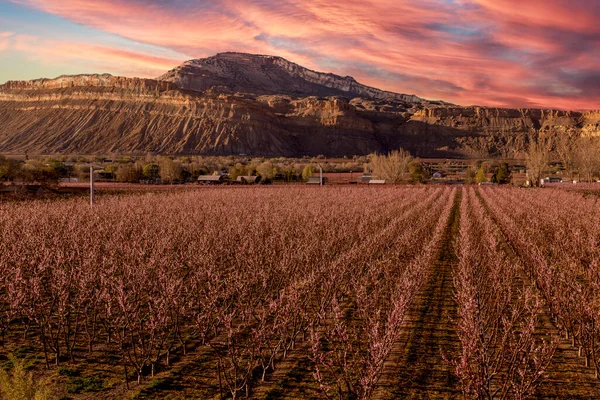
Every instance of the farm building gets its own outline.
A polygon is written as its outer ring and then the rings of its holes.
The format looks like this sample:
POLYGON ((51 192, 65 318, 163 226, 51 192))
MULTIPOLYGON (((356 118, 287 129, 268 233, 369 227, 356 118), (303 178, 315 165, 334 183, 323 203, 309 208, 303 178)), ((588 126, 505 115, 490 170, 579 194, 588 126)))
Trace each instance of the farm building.
POLYGON ((3 186, 5 187, 0 186, 0 194, 15 195, 21 195, 38 196, 42 196, 47 192, 42 186, 36 185, 11 185, 9 186, 3 186))
POLYGON ((225 176, 221 175, 200 175, 197 180, 198 184, 221 184, 225 182, 225 176))
POLYGON ((365 174, 358 178, 358 183, 369 183, 373 178, 371 174, 365 174))
POLYGON ((369 184, 380 184, 378 185, 386 184, 386 181, 384 180, 371 179, 369 182, 369 184))
POLYGON ((324 177, 322 179, 318 176, 314 176, 309 178, 307 182, 308 185, 317 185, 326 184, 328 178, 324 177))
MULTIPOLYGON (((360 174, 355 172, 324 172, 323 175, 324 178, 327 178, 327 182, 330 184, 343 184, 356 183, 358 178, 360 177, 360 174)), ((319 174, 314 174, 317 175, 319 174)))
POLYGON ((559 183, 563 182, 563 179, 561 177, 553 176, 548 176, 543 180, 545 184, 546 183, 559 183))
POLYGON ((258 176, 238 176, 236 180, 236 182, 243 184, 258 184, 260 181, 260 177, 258 176))

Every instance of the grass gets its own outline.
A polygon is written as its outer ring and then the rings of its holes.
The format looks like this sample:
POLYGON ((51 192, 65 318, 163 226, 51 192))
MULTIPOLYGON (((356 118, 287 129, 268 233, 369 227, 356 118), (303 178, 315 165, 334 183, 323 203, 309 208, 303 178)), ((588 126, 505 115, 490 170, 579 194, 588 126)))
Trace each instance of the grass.
POLYGON ((102 391, 105 387, 103 378, 96 376, 90 377, 75 377, 67 386, 67 393, 75 394, 84 393, 93 393, 102 391))

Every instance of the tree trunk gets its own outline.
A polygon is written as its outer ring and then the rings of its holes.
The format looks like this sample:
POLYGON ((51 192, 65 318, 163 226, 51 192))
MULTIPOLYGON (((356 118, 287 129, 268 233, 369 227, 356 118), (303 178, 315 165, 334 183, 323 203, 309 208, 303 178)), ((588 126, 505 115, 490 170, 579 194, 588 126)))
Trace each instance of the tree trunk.
POLYGON ((123 360, 123 364, 125 377, 125 381, 127 389, 129 389, 128 377, 127 364, 124 358, 123 360))
POLYGON ((217 363, 218 379, 219 383, 220 399, 223 400, 223 392, 221 375, 220 368, 220 364, 218 361, 217 363))

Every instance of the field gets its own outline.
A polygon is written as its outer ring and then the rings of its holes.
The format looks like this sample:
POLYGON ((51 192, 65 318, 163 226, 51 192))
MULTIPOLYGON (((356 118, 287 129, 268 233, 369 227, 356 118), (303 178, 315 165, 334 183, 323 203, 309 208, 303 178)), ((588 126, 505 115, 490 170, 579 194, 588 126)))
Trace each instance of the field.
POLYGON ((225 187, 154 191, 105 191, 92 209, 85 198, 0 203, 0 365, 6 369, 19 362, 57 398, 240 399, 422 399, 600 399, 600 217, 596 196, 559 187, 542 189, 425 185, 366 187, 225 187))

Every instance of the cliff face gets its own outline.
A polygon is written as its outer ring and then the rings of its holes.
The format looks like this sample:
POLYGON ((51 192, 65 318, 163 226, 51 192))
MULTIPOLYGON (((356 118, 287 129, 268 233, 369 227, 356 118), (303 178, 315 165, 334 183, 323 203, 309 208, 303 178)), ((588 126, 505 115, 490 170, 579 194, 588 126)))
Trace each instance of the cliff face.
POLYGON ((24 91, 37 91, 47 89, 61 89, 78 87, 85 88, 97 88, 101 87, 132 90, 140 92, 153 91, 161 92, 180 89, 177 85, 166 81, 160 81, 149 79, 117 77, 107 74, 94 74, 90 75, 62 76, 55 79, 40 79, 29 81, 9 81, 0 86, 1 91, 19 90, 24 91))
POLYGON ((391 94, 362 86, 351 79, 313 72, 274 57, 258 62, 253 55, 236 64, 230 60, 221 66, 221 61, 214 59, 223 78, 214 78, 218 74, 204 75, 178 73, 171 81, 165 81, 97 75, 65 76, 56 79, 9 83, 0 86, 0 153, 62 153, 95 154, 122 153, 213 154, 218 155, 241 154, 276 156, 328 155, 333 156, 386 152, 401 146, 422 157, 513 155, 523 150, 531 133, 535 131, 594 136, 600 133, 600 112, 575 112, 522 109, 513 110, 476 107, 459 107, 391 94), (289 68, 299 78, 290 82, 289 68), (302 91, 319 94, 314 96, 298 95, 302 91), (285 83, 293 95, 278 86, 285 83), (228 84, 223 88, 214 82, 228 84), (245 87, 235 86, 245 81, 245 87), (275 70, 267 66, 276 64, 275 70))
POLYGON ((7 152, 73 153, 150 152, 166 153, 233 154, 245 153, 266 155, 343 154, 361 153, 380 148, 380 143, 362 130, 372 129, 369 122, 356 115, 354 108, 344 99, 293 98, 284 96, 256 96, 210 93, 202 94, 185 92, 165 82, 119 78, 103 79, 76 77, 71 81, 64 77, 58 81, 10 83, 0 88, 0 151, 7 152), (78 86, 83 81, 93 81, 98 84, 78 86))
POLYGON ((353 78, 348 76, 344 77, 332 74, 313 71, 279 57, 236 53, 222 53, 208 58, 189 61, 158 78, 159 80, 172 82, 183 88, 200 91, 215 89, 223 91, 238 92, 258 94, 283 94, 299 96, 318 96, 325 97, 329 96, 358 97, 378 99, 394 99, 414 103, 428 102, 416 96, 388 92, 360 84, 353 78))

